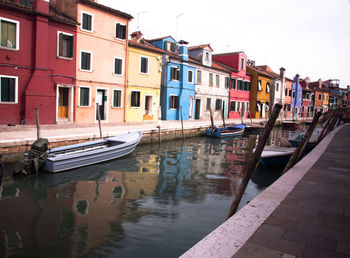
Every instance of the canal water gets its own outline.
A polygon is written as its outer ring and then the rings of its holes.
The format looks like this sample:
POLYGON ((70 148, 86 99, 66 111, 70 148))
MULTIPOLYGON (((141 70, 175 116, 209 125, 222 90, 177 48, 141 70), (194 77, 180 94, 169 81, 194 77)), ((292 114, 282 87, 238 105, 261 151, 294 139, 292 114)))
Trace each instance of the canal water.
MULTIPOLYGON (((171 141, 160 144, 138 146, 133 153, 123 158, 54 175, 45 173, 27 178, 15 178, 8 176, 3 178, 0 193, 0 257, 177 257, 183 253, 217 227, 224 222, 232 201, 238 192, 242 181, 247 160, 251 157, 252 151, 257 142, 257 135, 252 134, 234 138, 222 139, 212 139, 204 137, 190 138, 183 141, 171 141)), ((239 209, 256 196, 280 176, 280 171, 258 170, 253 176, 240 203, 239 209)), ((275 144, 281 135, 288 138, 288 133, 275 128, 268 144, 275 144)))

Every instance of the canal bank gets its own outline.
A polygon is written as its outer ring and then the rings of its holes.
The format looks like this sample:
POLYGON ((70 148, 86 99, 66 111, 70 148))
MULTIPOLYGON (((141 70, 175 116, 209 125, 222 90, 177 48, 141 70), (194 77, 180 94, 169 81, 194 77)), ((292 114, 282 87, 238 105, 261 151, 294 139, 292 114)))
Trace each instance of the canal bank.
MULTIPOLYGON (((152 122, 136 123, 102 124, 102 133, 103 137, 109 137, 119 135, 138 130, 142 131, 143 137, 140 144, 149 143, 158 143, 160 138, 161 141, 178 139, 182 139, 182 128, 181 121, 173 121, 161 121, 157 123, 152 122)), ((94 140, 100 137, 98 124, 79 125, 71 124, 57 124, 55 125, 41 125, 41 137, 48 139, 50 148, 77 143, 94 140)), ((37 130, 35 126, 22 125, 10 126, 1 125, 0 128, 0 153, 4 154, 5 161, 10 162, 22 157, 23 153, 29 150, 31 145, 37 139, 37 130)), ((211 126, 211 120, 188 120, 183 122, 183 131, 184 137, 193 137, 205 134, 205 129, 211 126)), ((241 123, 241 119, 226 119, 226 125, 231 125, 241 123)), ((223 126, 223 120, 214 120, 215 126, 223 126)), ((252 119, 252 123, 265 122, 265 119, 252 119)), ((251 119, 244 119, 243 123, 250 123, 251 119)), ((280 120, 275 123, 280 124, 280 120)))
POLYGON ((333 130, 320 144, 302 160, 233 216, 189 250, 181 257, 350 257, 350 233, 349 229, 350 223, 350 170, 350 125, 346 124, 333 130))

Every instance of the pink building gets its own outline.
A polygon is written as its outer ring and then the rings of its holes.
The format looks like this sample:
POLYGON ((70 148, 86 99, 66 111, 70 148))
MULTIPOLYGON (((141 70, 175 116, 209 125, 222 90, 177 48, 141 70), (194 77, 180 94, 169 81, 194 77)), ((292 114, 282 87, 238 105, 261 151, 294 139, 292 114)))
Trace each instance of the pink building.
POLYGON ((54 124, 57 120, 58 104, 65 101, 58 96, 58 85, 74 85, 75 69, 76 64, 75 60, 74 48, 76 41, 76 21, 57 12, 53 8, 49 8, 49 2, 44 0, 23 1, 3 0, 0 3, 0 24, 1 28, 0 61, 0 75, 1 79, 0 88, 0 124, 6 124, 10 123, 17 124, 35 124, 35 109, 39 108, 39 119, 41 124, 54 124))
POLYGON ((246 68, 247 58, 246 54, 242 51, 243 52, 236 52, 217 54, 213 55, 213 60, 228 66, 234 69, 231 73, 230 83, 229 110, 229 118, 245 118, 249 117, 250 92, 251 76, 247 73, 246 68))

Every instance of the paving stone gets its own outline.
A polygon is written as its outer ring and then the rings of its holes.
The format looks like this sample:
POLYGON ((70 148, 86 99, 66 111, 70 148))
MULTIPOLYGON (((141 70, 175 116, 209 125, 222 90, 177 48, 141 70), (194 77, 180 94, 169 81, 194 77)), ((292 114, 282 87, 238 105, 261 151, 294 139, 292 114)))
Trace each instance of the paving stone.
POLYGON ((261 258, 271 257, 272 258, 279 258, 283 257, 283 252, 276 250, 271 249, 260 245, 255 245, 257 244, 247 242, 233 257, 238 258, 246 258, 250 257, 261 258))
POLYGON ((325 220, 324 225, 324 227, 328 228, 345 232, 350 233, 350 224, 348 223, 344 223, 340 221, 334 220, 325 220))
POLYGON ((350 216, 350 208, 345 208, 344 215, 346 216, 350 216))
POLYGON ((306 201, 302 201, 298 204, 298 208, 306 209, 310 209, 319 211, 324 211, 330 213, 336 214, 343 215, 344 211, 344 208, 338 207, 333 207, 326 205, 318 204, 306 201))
POLYGON ((322 249, 309 246, 306 249, 305 254, 302 256, 305 258, 343 258, 348 257, 348 256, 338 253, 329 251, 322 249))
POLYGON ((305 244, 308 246, 312 246, 325 249, 332 251, 335 251, 336 245, 336 240, 327 238, 322 236, 310 234, 311 233, 307 233, 297 230, 299 229, 288 229, 283 236, 283 239, 305 244))
POLYGON ((267 219, 264 223, 266 224, 283 227, 288 228, 295 228, 297 224, 297 222, 295 220, 286 218, 278 217, 272 215, 267 218, 267 219))
POLYGON ((260 234, 256 233, 247 241, 258 245, 262 245, 268 248, 280 251, 284 253, 286 253, 297 256, 301 256, 304 254, 305 248, 305 244, 298 243, 276 237, 269 237, 263 234, 260 234))
POLYGON ((319 226, 315 226, 310 224, 300 223, 298 223, 296 227, 300 231, 312 234, 321 236, 332 239, 339 240, 350 239, 350 233, 344 232, 337 230, 327 228, 319 226))
POLYGON ((261 234, 263 234, 269 237, 282 237, 282 236, 286 230, 286 228, 285 227, 281 227, 267 224, 262 224, 264 225, 260 226, 256 233, 261 234))
POLYGON ((337 244, 336 248, 336 252, 346 255, 350 256, 350 240, 349 238, 349 242, 342 241, 338 241, 337 244))

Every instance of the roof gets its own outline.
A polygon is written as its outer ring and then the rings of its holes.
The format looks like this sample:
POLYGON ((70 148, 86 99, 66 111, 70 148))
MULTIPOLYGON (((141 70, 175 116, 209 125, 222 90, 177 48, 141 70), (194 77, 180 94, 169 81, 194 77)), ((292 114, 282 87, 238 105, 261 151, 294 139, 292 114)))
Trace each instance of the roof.
MULTIPOLYGON (((0 0, 0 6, 3 8, 7 8, 31 15, 35 15, 37 13, 33 8, 31 3, 26 4, 28 5, 22 4, 14 0, 0 0)), ((63 23, 75 26, 79 23, 76 20, 71 17, 69 17, 62 13, 57 11, 57 10, 50 5, 49 8, 49 13, 47 14, 41 13, 39 14, 46 17, 49 19, 57 21, 63 23)))
POLYGON ((273 76, 269 73, 263 70, 256 67, 248 66, 247 64, 247 68, 249 68, 254 71, 255 71, 260 75, 270 78, 271 78, 275 77, 273 76))
POLYGON ((165 51, 161 49, 156 47, 142 39, 138 42, 135 40, 129 40, 128 42, 129 46, 140 48, 151 51, 156 52, 161 54, 165 53, 165 51))
POLYGON ((213 50, 210 45, 211 44, 201 44, 203 45, 192 46, 188 48, 188 50, 203 49, 207 47, 209 47, 211 50, 212 52, 213 50))
POLYGON ((235 55, 240 54, 245 52, 243 51, 238 51, 236 52, 229 52, 225 53, 213 54, 213 56, 224 56, 231 55, 235 55))
POLYGON ((128 20, 135 18, 131 15, 109 7, 95 2, 91 0, 77 0, 78 2, 94 8, 107 12, 114 15, 119 16, 128 20))
POLYGON ((267 65, 263 65, 259 66, 255 66, 255 68, 256 68, 261 71, 261 70, 265 72, 275 78, 280 78, 280 75, 276 73, 267 65))
POLYGON ((150 42, 151 41, 157 41, 162 40, 169 37, 173 38, 175 40, 172 36, 168 35, 168 36, 161 37, 153 39, 150 39, 146 40, 150 42))

